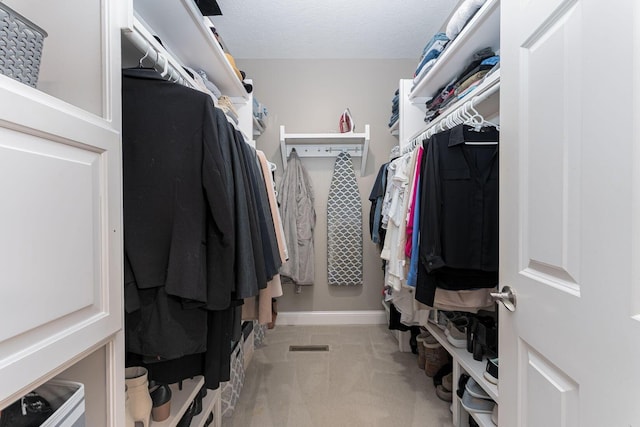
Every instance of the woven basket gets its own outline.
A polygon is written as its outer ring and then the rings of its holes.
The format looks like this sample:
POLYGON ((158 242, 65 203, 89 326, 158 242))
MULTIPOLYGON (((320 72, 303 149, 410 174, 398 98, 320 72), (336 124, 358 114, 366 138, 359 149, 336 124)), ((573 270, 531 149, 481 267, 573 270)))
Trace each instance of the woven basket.
POLYGON ((33 87, 37 85, 38 76, 44 40, 47 35, 45 31, 4 4, 0 2, 0 73, 33 87))

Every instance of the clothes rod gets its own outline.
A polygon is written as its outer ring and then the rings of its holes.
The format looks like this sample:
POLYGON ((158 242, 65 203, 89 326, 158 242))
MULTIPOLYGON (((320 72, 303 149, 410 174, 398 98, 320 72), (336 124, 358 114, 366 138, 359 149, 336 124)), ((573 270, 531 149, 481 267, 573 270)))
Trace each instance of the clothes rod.
POLYGON ((155 69, 159 72, 168 80, 187 86, 194 88, 195 86, 189 80, 188 74, 182 69, 177 67, 169 60, 168 55, 161 54, 158 48, 153 45, 148 39, 141 28, 140 22, 134 19, 134 31, 124 31, 123 33, 127 38, 136 48, 141 54, 140 58, 144 58, 153 62, 155 69))
POLYGON ((469 104, 474 107, 478 104, 483 102, 499 91, 500 86, 499 80, 480 94, 475 96, 459 105, 452 111, 445 116, 441 116, 437 121, 430 123, 428 127, 415 137, 411 139, 408 145, 403 148, 402 155, 403 155, 411 151, 425 139, 429 132, 433 130, 442 123, 445 122, 469 104))

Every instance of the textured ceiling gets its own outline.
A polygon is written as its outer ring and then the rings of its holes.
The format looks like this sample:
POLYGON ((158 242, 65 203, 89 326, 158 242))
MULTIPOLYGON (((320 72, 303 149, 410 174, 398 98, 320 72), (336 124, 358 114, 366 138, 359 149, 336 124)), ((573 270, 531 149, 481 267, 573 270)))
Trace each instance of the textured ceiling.
POLYGON ((269 0, 217 0, 223 15, 210 18, 231 54, 236 58, 261 59, 308 58, 407 58, 418 59, 424 46, 434 33, 438 31, 458 0, 269 0))

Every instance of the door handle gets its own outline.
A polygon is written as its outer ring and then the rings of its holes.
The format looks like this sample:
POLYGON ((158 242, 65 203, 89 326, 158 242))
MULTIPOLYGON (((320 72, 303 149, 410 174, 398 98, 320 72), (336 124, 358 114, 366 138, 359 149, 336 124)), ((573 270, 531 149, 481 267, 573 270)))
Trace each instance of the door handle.
POLYGON ((512 312, 516 310, 516 295, 514 291, 508 286, 504 286, 500 292, 490 293, 491 298, 496 302, 502 303, 506 309, 512 312))

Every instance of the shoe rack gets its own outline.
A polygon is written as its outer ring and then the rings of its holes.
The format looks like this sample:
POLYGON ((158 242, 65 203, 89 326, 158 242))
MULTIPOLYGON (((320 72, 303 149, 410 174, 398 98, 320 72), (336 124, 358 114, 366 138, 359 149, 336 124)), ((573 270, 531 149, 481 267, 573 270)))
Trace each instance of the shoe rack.
POLYGON ((475 360, 472 354, 467 351, 466 348, 459 348, 455 347, 450 343, 442 330, 433 324, 429 323, 426 326, 427 329, 447 351, 452 356, 453 362, 453 395, 454 401, 452 406, 453 420, 453 425, 457 427, 464 427, 468 426, 468 419, 467 414, 471 415, 480 427, 496 427, 491 420, 491 414, 477 413, 467 412, 463 407, 457 393, 458 379, 462 373, 466 373, 472 377, 487 393, 497 404, 499 404, 498 387, 485 379, 484 374, 486 367, 486 357, 481 361, 475 360))

